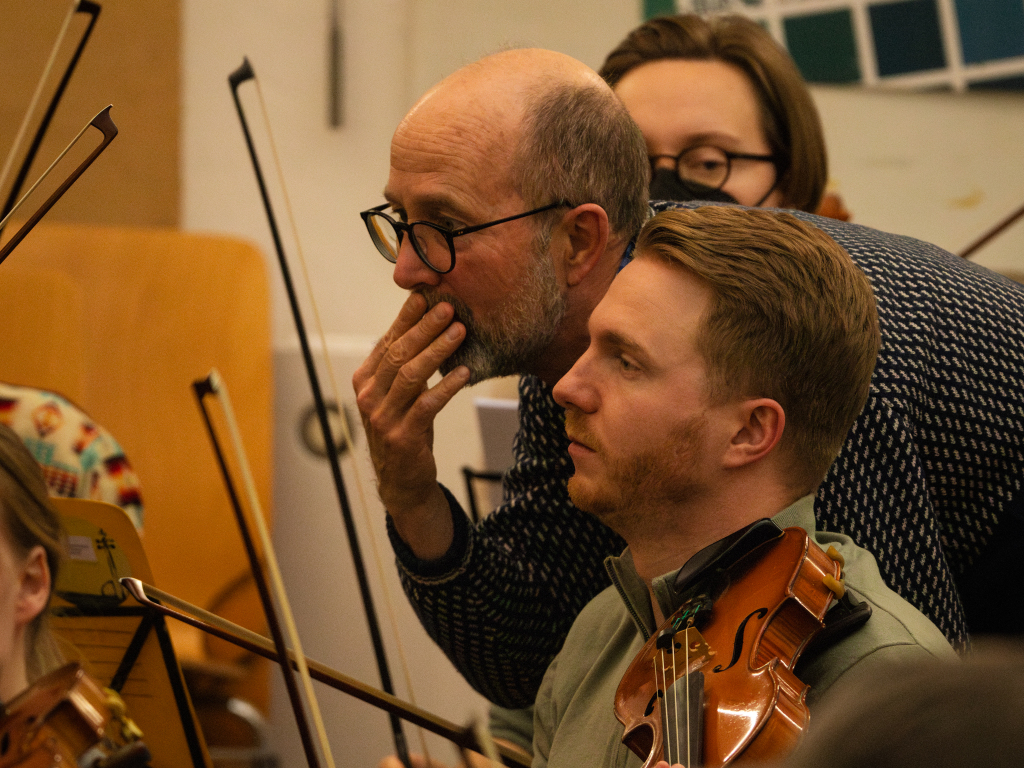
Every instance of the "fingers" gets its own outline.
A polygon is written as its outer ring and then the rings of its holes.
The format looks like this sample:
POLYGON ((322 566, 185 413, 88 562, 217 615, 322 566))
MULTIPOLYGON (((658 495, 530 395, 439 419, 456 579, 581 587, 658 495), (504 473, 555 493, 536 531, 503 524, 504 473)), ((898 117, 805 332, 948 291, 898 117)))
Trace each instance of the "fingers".
POLYGON ((364 381, 375 373, 384 355, 395 341, 400 338, 422 318, 427 308, 427 300, 419 293, 410 293, 403 305, 398 316, 389 329, 374 347, 370 354, 354 375, 353 382, 357 392, 364 381))
POLYGON ((443 361, 453 354, 465 337, 465 328, 461 323, 453 322, 453 311, 449 305, 443 304, 430 310, 420 322, 390 346, 377 370, 374 385, 378 395, 385 391, 396 407, 408 406, 421 395, 428 380, 436 372, 443 361))
POLYGON ((444 360, 452 355, 465 338, 465 326, 454 320, 454 309, 444 301, 428 311, 423 296, 414 293, 407 300, 395 321, 353 377, 357 405, 364 425, 372 462, 377 476, 379 493, 403 538, 420 557, 425 553, 440 557, 448 545, 452 533, 447 502, 437 485, 437 470, 432 451, 434 419, 458 391, 468 383, 470 376, 466 366, 456 368, 431 387, 427 383, 444 360))
POLYGON ((465 336, 465 327, 454 321, 454 309, 444 301, 423 314, 427 304, 420 294, 412 294, 405 303, 398 317, 353 376, 353 386, 356 392, 359 409, 364 421, 384 406, 390 412, 405 412, 416 406, 422 417, 437 413, 468 380, 468 371, 453 371, 431 390, 427 390, 427 382, 445 359, 455 352, 465 336))
POLYGON ((401 374, 404 380, 402 391, 407 396, 418 392, 446 358, 451 355, 461 342, 464 335, 464 329, 460 323, 453 323, 454 309, 444 301, 427 312, 425 299, 420 294, 412 294, 403 306, 398 317, 353 376, 353 384, 357 393, 372 398, 380 398, 391 390, 396 378, 401 374), (402 369, 411 362, 415 363, 410 368, 402 369))

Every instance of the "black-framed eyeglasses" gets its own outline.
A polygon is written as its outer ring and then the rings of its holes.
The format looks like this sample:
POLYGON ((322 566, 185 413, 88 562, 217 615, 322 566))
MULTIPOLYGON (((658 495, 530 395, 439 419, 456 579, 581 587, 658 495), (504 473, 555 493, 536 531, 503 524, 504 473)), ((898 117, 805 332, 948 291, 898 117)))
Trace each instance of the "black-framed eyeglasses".
POLYGON ((406 232, 410 233, 414 250, 423 263, 436 273, 445 274, 453 270, 456 261, 454 238, 518 219, 530 216, 559 207, 575 207, 567 201, 559 201, 529 211, 486 223, 454 230, 426 221, 417 221, 409 223, 397 221, 383 211, 391 204, 385 203, 360 213, 374 244, 381 255, 391 263, 397 263, 399 250, 406 232))
POLYGON ((721 189, 729 178, 733 160, 747 160, 765 162, 770 162, 778 168, 777 158, 770 154, 756 154, 731 152, 712 145, 700 145, 686 149, 678 155, 649 155, 652 175, 659 160, 668 159, 674 162, 676 175, 684 182, 695 182, 716 190, 721 189))

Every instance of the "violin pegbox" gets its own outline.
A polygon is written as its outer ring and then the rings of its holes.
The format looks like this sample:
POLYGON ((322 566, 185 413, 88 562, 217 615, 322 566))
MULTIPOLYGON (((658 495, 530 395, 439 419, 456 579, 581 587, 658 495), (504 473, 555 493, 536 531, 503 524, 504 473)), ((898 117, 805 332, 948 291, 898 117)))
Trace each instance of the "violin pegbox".
POLYGON ((845 562, 844 558, 834 546, 830 545, 828 549, 825 553, 829 559, 838 564, 839 567, 835 576, 826 573, 823 577, 822 582, 835 596, 837 600, 841 600, 846 593, 845 582, 842 572, 845 562))

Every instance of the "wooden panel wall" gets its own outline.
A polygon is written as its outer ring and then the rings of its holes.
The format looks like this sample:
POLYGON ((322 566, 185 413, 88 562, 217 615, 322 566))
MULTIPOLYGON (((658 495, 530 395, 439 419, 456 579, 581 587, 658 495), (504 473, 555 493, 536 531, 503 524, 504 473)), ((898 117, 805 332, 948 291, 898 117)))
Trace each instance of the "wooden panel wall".
MULTIPOLYGON (((97 0, 103 9, 47 134, 28 179, 34 180, 93 116, 108 104, 112 104, 111 116, 120 131, 119 136, 49 214, 45 220, 140 226, 175 226, 179 224, 179 197, 180 3, 176 0, 97 0)), ((71 3, 67 0, 0 0, 0 168, 6 159, 71 3)), ((89 16, 77 13, 58 57, 56 70, 62 71, 85 27, 89 16)), ((52 76, 45 90, 44 104, 55 89, 60 75, 52 76)), ((6 201, 10 178, 0 191, 6 201)), ((89 150, 99 142, 89 137, 89 150)), ((33 131, 42 114, 33 119, 33 131)))

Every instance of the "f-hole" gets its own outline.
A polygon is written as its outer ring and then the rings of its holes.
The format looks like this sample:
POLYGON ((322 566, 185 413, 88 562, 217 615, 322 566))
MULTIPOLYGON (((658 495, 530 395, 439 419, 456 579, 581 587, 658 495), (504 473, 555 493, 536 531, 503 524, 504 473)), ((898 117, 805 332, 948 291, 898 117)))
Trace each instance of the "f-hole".
POLYGON ((658 689, 652 696, 649 701, 645 709, 644 716, 646 717, 652 714, 655 704, 658 698, 663 698, 664 694, 662 690, 658 689))
POLYGON ((729 664, 723 668, 720 664, 712 670, 716 673, 723 672, 736 664, 742 652, 745 628, 750 619, 755 617, 759 619, 767 615, 768 609, 764 607, 752 612, 742 621, 737 630, 734 640, 734 645, 733 654, 729 664))

